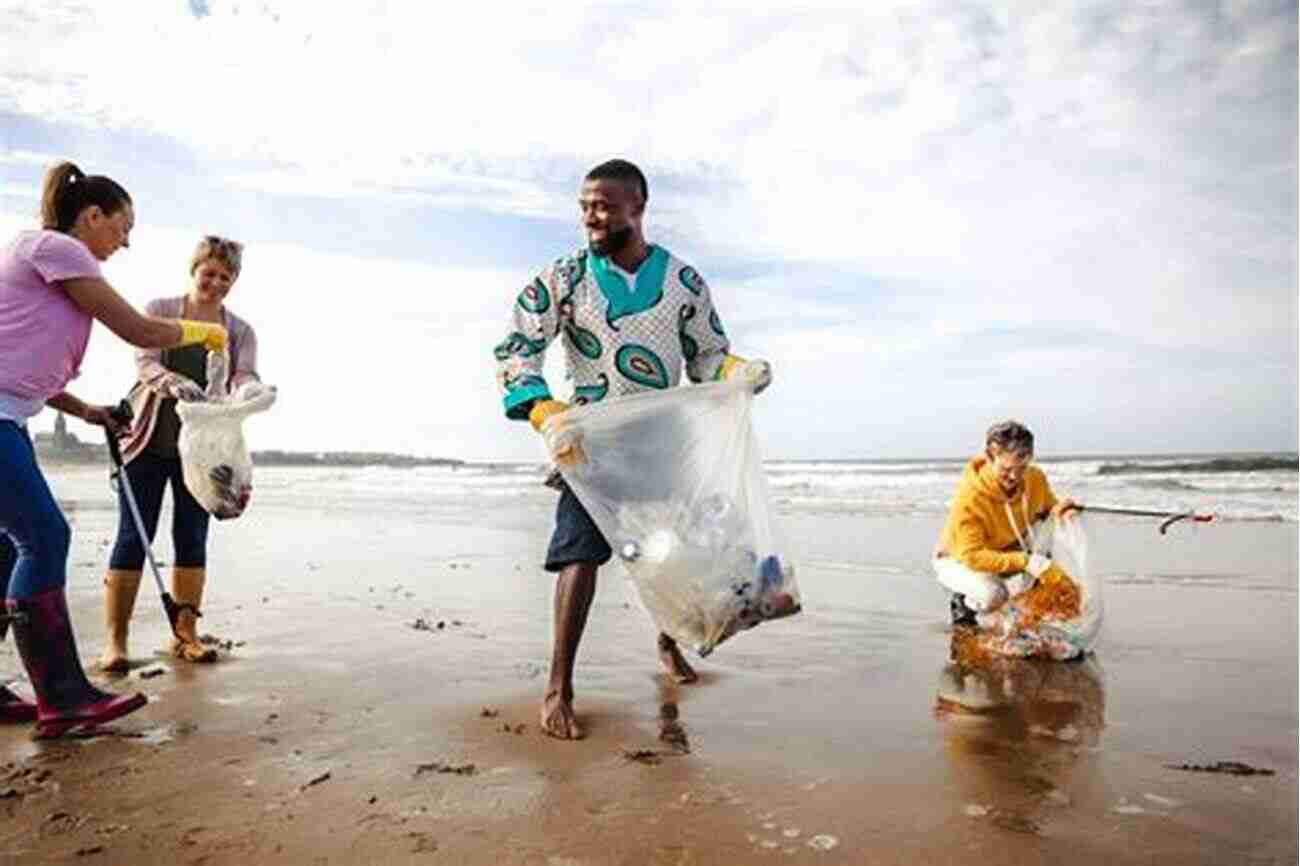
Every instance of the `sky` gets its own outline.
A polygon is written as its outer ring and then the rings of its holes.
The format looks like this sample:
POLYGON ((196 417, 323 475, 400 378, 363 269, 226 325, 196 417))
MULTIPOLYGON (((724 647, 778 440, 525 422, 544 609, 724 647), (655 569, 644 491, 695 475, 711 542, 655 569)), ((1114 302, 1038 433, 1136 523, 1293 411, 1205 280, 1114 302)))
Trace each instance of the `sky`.
MULTIPOLYGON (((1297 449, 1297 16, 1294 2, 722 3, 665 3, 431 4, 124 0, 87 3, 0 0, 0 236, 35 226, 42 174, 62 157, 126 185, 137 208, 131 246, 105 264, 106 278, 134 304, 187 291, 189 254, 201 233, 218 233, 246 242, 244 269, 227 303, 258 330, 262 379, 280 388, 276 407, 245 425, 250 448, 390 451, 478 460, 541 460, 544 449, 527 425, 504 419, 490 348, 504 337, 516 293, 545 265, 582 245, 575 196, 585 170, 614 155, 637 161, 650 179, 646 234, 704 273, 737 353, 771 361, 776 382, 759 400, 755 423, 765 457, 823 459, 959 456, 977 451, 991 421, 1018 416, 1035 430, 1041 454, 1297 449)), ((133 381, 132 350, 98 325, 73 393, 91 402, 116 402, 133 381)), ((547 359, 553 389, 566 392, 558 344, 547 359)), ((49 430, 52 411, 31 426, 49 430)))

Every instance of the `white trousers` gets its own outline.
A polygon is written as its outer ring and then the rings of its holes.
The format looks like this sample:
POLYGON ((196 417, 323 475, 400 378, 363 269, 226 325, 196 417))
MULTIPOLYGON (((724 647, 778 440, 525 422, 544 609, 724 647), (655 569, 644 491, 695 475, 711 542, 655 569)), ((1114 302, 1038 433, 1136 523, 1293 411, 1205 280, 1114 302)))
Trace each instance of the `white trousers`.
MULTIPOLYGON (((1030 589, 1035 583, 1035 578, 1024 572, 1012 574, 1005 577, 994 573, 974 571, 954 557, 934 557, 932 563, 939 583, 952 592, 963 594, 967 607, 977 612, 988 612, 996 609, 1008 600, 1030 589)), ((1050 556, 1053 540, 1054 520, 1050 519, 1035 522, 1031 536, 1031 550, 1050 556)))
POLYGON ((932 562, 939 583, 952 592, 963 594, 967 607, 977 612, 988 612, 996 609, 1009 599, 1031 588, 1036 580, 1029 574, 1022 572, 1003 577, 995 573, 975 571, 952 557, 935 557, 932 562))

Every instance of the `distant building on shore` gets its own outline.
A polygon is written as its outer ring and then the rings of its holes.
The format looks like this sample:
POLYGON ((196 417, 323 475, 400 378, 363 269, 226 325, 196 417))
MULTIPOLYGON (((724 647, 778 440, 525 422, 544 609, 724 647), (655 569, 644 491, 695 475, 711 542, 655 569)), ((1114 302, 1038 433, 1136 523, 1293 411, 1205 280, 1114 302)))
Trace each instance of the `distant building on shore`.
MULTIPOLYGON (((387 466, 392 468, 437 467, 460 468, 466 464, 459 459, 421 457, 380 452, 296 452, 277 450, 252 451, 251 457, 256 465, 292 467, 332 466, 337 467, 387 466)), ((33 441, 38 458, 49 463, 96 463, 109 461, 105 444, 83 442, 74 434, 69 431, 64 413, 58 412, 53 432, 34 434, 33 441)))
POLYGON ((55 462, 90 462, 100 459, 106 449, 102 446, 81 442, 76 435, 69 431, 64 413, 58 411, 53 432, 47 433, 38 433, 33 436, 33 443, 38 457, 55 462))

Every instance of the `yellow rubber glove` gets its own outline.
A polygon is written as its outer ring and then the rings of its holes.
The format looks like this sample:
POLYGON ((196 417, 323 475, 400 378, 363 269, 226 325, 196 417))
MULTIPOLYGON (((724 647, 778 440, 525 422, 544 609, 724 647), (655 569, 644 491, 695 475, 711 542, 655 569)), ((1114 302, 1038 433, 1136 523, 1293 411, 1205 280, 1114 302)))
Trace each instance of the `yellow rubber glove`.
POLYGON ((566 411, 570 408, 568 404, 561 401, 548 399, 534 402, 528 416, 530 423, 536 431, 541 432, 546 420, 555 415, 566 411))
POLYGON ((547 424, 553 417, 561 415, 570 408, 567 403, 553 400, 542 400, 535 403, 529 414, 529 420, 535 430, 542 433, 552 458, 558 465, 573 466, 586 460, 581 444, 581 435, 579 430, 570 427, 559 420, 551 424, 547 424))
POLYGON ((719 377, 723 380, 737 379, 746 383, 755 395, 762 393, 772 382, 772 372, 770 364, 766 361, 760 360, 751 360, 729 354, 724 357, 723 362, 719 370, 719 377))
POLYGON ((228 335, 224 327, 215 323, 190 320, 178 319, 177 322, 182 328, 181 346, 196 344, 201 344, 211 351, 221 351, 226 348, 228 341, 228 335))

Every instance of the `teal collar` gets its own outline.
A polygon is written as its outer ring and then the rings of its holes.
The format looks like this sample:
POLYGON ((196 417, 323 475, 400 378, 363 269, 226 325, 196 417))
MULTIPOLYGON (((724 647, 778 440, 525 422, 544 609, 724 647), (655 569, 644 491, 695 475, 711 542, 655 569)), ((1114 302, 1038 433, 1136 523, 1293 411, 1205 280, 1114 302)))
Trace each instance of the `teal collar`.
POLYGON ((590 257, 592 273, 608 304, 607 323, 616 330, 614 322, 618 319, 648 310, 657 305, 663 296, 663 287, 669 263, 669 254, 662 247, 651 245, 649 257, 642 262, 635 275, 635 291, 630 287, 622 274, 612 268, 608 257, 594 255, 590 257))

